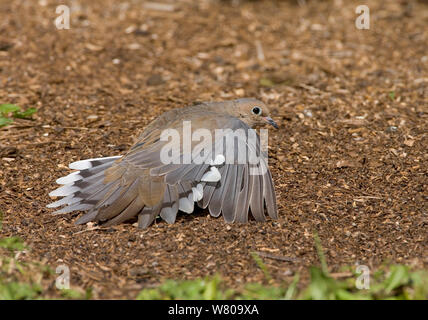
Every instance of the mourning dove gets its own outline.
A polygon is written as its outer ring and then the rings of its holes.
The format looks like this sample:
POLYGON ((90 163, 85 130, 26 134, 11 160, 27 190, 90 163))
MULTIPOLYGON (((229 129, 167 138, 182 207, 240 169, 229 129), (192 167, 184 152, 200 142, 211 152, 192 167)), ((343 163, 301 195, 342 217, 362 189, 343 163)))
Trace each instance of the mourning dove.
POLYGON ((74 211, 88 211, 75 222, 79 225, 93 221, 108 226, 116 224, 138 217, 138 226, 145 229, 159 216, 168 223, 174 223, 179 210, 191 214, 195 209, 194 202, 203 209, 207 208, 212 216, 217 217, 222 214, 226 222, 248 222, 249 211, 256 221, 265 221, 265 209, 270 218, 277 218, 277 207, 274 187, 270 171, 267 165, 266 150, 261 152, 257 162, 250 162, 244 155, 257 152, 261 145, 260 135, 254 134, 255 139, 250 140, 250 134, 253 126, 267 123, 277 128, 276 124, 269 115, 268 107, 261 101, 251 98, 246 98, 221 102, 208 102, 183 108, 174 109, 163 114, 148 125, 125 155, 83 160, 71 163, 69 168, 79 170, 55 181, 62 187, 52 191, 49 195, 63 198, 48 205, 49 209, 67 205, 54 213, 66 213, 74 211), (236 135, 238 131, 247 133, 243 136, 236 135))

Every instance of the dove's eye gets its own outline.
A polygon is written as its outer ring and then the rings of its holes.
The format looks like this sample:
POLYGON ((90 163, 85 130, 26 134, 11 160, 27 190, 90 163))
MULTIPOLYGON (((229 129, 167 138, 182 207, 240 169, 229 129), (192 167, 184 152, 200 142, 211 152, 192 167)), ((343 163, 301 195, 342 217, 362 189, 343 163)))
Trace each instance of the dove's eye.
POLYGON ((256 115, 261 115, 262 111, 263 110, 259 107, 257 106, 252 108, 252 113, 256 115))

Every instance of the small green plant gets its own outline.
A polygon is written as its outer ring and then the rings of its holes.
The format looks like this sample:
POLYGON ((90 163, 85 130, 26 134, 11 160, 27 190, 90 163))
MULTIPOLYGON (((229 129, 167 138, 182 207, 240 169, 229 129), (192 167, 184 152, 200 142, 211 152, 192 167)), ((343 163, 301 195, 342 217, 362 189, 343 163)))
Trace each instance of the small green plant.
POLYGON ((252 252, 251 255, 252 257, 255 261, 259 268, 263 271, 265 278, 269 281, 273 280, 272 279, 272 277, 268 269, 261 258, 256 252, 252 252))
POLYGON ((151 289, 144 289, 138 294, 137 299, 140 300, 160 300, 158 299, 167 300, 210 300, 227 299, 231 298, 233 294, 233 290, 223 288, 222 282, 218 276, 214 276, 214 277, 202 279, 181 281, 169 280, 165 281, 161 286, 151 289))
POLYGON ((248 283, 235 297, 235 299, 254 300, 254 299, 261 300, 268 300, 273 299, 277 300, 280 299, 284 299, 286 292, 286 288, 284 287, 270 286, 266 286, 259 283, 248 283))
POLYGON ((314 233, 313 238, 314 236, 314 242, 321 265, 321 269, 324 274, 328 276, 328 268, 326 260, 322 246, 321 241, 317 233, 314 233))
POLYGON ((17 282, 7 282, 0 284, 0 300, 15 300, 34 299, 38 298, 42 290, 40 286, 36 284, 32 284, 17 282))
MULTIPOLYGON (((50 286, 56 274, 50 267, 43 263, 35 261, 25 262, 17 259, 16 254, 21 251, 29 249, 21 238, 15 236, 0 238, 0 300, 45 299, 49 297, 45 289, 50 286)), ((77 287, 75 288, 65 289, 56 291, 54 297, 59 297, 65 299, 90 299, 92 296, 92 287, 84 289, 77 287)), ((3 215, 0 210, 0 231, 2 228, 2 219, 3 215)))
POLYGON ((318 267, 310 267, 310 280, 308 285, 299 289, 298 285, 299 275, 295 276, 291 284, 278 286, 255 283, 248 283, 243 288, 233 290, 222 286, 222 279, 218 277, 183 281, 167 280, 159 286, 151 289, 144 289, 138 294, 137 299, 150 300, 191 300, 196 299, 209 300, 213 299, 260 300, 296 299, 302 300, 428 300, 428 270, 410 271, 407 266, 399 265, 392 265, 380 269, 373 275, 372 284, 369 289, 360 290, 356 288, 356 274, 340 280, 327 275, 318 267))
POLYGON ((25 246, 22 240, 18 237, 8 237, 6 238, 0 238, 0 247, 9 250, 10 252, 17 251, 21 251, 25 249, 25 246))
MULTIPOLYGON (((403 300, 428 300, 428 270, 411 271, 409 267, 404 265, 385 265, 371 274, 370 289, 358 289, 356 285, 357 273, 350 273, 345 278, 337 279, 328 270, 327 261, 319 237, 315 232, 314 242, 320 261, 320 267, 310 267, 310 280, 306 287, 298 286, 300 274, 296 274, 290 284, 284 283, 280 286, 270 285, 264 285, 260 283, 249 283, 238 290, 232 290, 224 287, 218 275, 213 278, 198 279, 189 281, 178 281, 168 280, 156 288, 145 289, 140 292, 136 299, 270 299, 335 300, 384 300, 388 299, 403 300)), ((250 254, 264 274, 266 279, 270 282, 272 278, 271 274, 259 255, 254 252, 250 254)), ((344 269, 349 271, 355 269, 349 266, 344 269)))
POLYGON ((63 289, 61 292, 61 296, 66 299, 83 300, 87 300, 91 299, 92 295, 92 287, 91 289, 90 287, 85 290, 67 289, 63 289))
POLYGON ((1 104, 0 107, 0 127, 5 126, 11 123, 12 123, 14 118, 18 118, 29 119, 37 110, 34 108, 29 108, 23 111, 22 112, 21 107, 18 106, 13 104, 1 104))
MULTIPOLYGON (((25 265, 17 261, 13 257, 13 253, 16 251, 23 251, 26 247, 23 241, 18 237, 6 237, 4 238, 0 238, 0 300, 34 299, 38 298, 42 290, 40 285, 32 281, 24 282, 17 281, 17 273, 21 274, 25 273, 25 265)), ((3 213, 0 210, 0 231, 2 228, 3 213)))
MULTIPOLYGON (((263 272, 267 283, 248 283, 237 289, 228 288, 219 275, 193 280, 167 280, 157 287, 144 289, 138 293, 137 299, 146 300, 190 300, 199 299, 203 300, 250 299, 292 299, 371 300, 424 300, 428 299, 428 270, 413 271, 406 265, 384 265, 370 274, 370 288, 358 290, 356 284, 356 278, 358 274, 354 272, 343 278, 336 279, 334 274, 329 272, 326 258, 322 247, 320 239, 316 233, 313 238, 320 261, 320 267, 310 267, 310 281, 304 286, 299 284, 300 276, 297 272, 291 282, 274 285, 271 283, 272 277, 268 267, 257 252, 251 254, 256 263, 263 272)), ((51 269, 41 263, 18 261, 15 257, 16 252, 28 249, 23 241, 17 237, 0 238, 0 300, 7 299, 43 299, 47 298, 42 279, 48 279, 55 274, 51 269)), ((63 290, 58 293, 62 299, 91 299, 92 295, 91 288, 82 289, 81 288, 63 290)), ((354 267, 348 266, 343 270, 352 271, 354 267)), ((2 214, 0 210, 0 230, 2 221, 2 214)))
POLYGON ((17 261, 11 255, 16 251, 22 251, 25 247, 23 241, 17 237, 0 238, 0 248, 10 253, 8 254, 4 254, 0 252, 0 300, 37 299, 42 291, 40 284, 33 281, 24 282, 18 281, 17 275, 19 274, 23 275, 26 271, 26 265, 17 261))

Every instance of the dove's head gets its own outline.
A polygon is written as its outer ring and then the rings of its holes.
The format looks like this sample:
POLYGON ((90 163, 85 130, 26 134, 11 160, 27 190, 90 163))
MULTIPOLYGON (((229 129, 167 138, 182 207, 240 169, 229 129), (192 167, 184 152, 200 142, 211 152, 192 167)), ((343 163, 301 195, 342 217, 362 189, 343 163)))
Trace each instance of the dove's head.
POLYGON ((267 105, 261 101, 253 98, 244 98, 240 99, 234 100, 228 111, 234 116, 238 118, 247 124, 251 127, 258 125, 262 125, 267 124, 271 125, 278 130, 278 126, 275 122, 270 116, 270 111, 267 105))

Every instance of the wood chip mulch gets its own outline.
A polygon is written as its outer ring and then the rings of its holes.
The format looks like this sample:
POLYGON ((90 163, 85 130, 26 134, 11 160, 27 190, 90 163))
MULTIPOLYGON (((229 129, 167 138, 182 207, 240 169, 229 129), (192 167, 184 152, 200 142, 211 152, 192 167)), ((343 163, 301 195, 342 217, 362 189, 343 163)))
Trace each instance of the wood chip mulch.
MULTIPOLYGON (((373 270, 384 262, 403 263, 419 268, 428 267, 427 171, 428 167, 427 117, 428 97, 428 7, 425 1, 370 1, 370 30, 358 30, 355 26, 357 1, 163 1, 167 6, 145 6, 139 1, 100 0, 71 2, 71 30, 57 30, 54 25, 56 1, 21 1, 14 0, 0 3, 0 102, 38 108, 33 121, 21 119, 0 130, 0 208, 4 216, 1 236, 20 236, 30 247, 18 257, 24 261, 41 261, 53 269, 62 264, 70 266, 72 288, 92 287, 94 298, 132 298, 143 288, 155 285, 166 279, 191 279, 219 273, 228 285, 238 288, 249 282, 267 280, 250 253, 259 251, 276 284, 291 280, 297 271, 306 282, 308 266, 319 263, 313 240, 314 231, 319 234, 330 269, 337 273, 343 265, 366 264, 373 270), (233 99, 243 96, 258 97, 270 105, 281 128, 270 132, 270 163, 277 192, 280 217, 278 221, 228 225, 221 219, 211 218, 203 209, 191 216, 181 215, 173 226, 160 221, 147 230, 138 230, 130 223, 107 229, 94 225, 74 226, 79 213, 55 216, 45 207, 51 200, 47 194, 55 187, 55 179, 68 173, 67 165, 75 160, 120 154, 130 147, 139 130, 164 111, 200 101, 233 99)), ((53 275, 49 286, 55 294, 53 275)))

